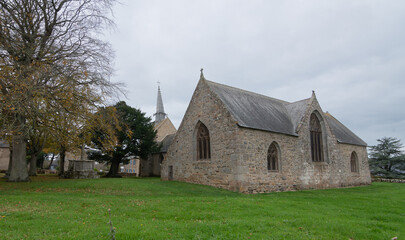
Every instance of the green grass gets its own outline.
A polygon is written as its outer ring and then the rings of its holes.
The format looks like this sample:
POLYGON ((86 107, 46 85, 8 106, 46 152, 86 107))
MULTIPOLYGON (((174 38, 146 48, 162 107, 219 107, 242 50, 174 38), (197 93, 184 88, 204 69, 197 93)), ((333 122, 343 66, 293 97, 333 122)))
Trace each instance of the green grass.
POLYGON ((62 180, 54 176, 41 176, 32 178, 32 183, 6 183, 4 179, 0 179, 0 239, 109 239, 108 209, 111 209, 111 219, 116 230, 116 239, 123 239, 351 239, 390 239, 396 236, 400 239, 405 239, 405 184, 381 183, 374 183, 370 186, 341 189, 318 190, 250 195, 236 193, 205 186, 176 182, 163 182, 156 178, 137 178, 78 180, 62 180))

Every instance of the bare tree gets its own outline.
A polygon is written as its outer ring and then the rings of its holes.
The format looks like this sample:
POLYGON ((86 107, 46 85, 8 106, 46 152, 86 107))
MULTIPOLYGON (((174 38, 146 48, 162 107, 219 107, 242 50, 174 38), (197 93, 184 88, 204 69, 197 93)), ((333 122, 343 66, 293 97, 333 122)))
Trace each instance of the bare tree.
MULTIPOLYGON (((71 121, 83 118, 99 104, 105 100, 103 96, 108 96, 118 88, 109 80, 112 73, 111 63, 113 54, 109 44, 99 39, 100 31, 105 27, 114 24, 108 17, 114 0, 0 0, 0 108, 1 112, 0 121, 4 132, 11 133, 13 137, 12 144, 13 148, 12 165, 8 181, 29 181, 26 160, 26 144, 31 125, 26 122, 34 119, 41 124, 45 124, 45 118, 51 122, 61 118, 56 115, 76 116, 71 121)), ((57 122, 52 124, 57 127, 57 122)))

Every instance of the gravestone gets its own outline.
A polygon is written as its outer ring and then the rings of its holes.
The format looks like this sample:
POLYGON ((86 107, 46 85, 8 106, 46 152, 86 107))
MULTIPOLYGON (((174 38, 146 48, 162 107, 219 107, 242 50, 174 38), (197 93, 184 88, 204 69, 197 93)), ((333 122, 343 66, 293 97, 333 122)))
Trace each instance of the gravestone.
POLYGON ((94 171, 95 161, 89 160, 69 160, 69 164, 68 169, 65 173, 65 178, 82 179, 88 179, 99 178, 96 171, 94 171))

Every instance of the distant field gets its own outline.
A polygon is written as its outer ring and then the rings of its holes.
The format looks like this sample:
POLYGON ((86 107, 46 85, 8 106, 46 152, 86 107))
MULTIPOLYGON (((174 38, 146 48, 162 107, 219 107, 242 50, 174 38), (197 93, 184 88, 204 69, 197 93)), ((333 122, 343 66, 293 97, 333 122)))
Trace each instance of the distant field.
POLYGON ((32 179, 32 183, 6 183, 4 179, 0 179, 0 239, 109 239, 108 209, 111 209, 113 225, 116 229, 116 239, 296 239, 390 239, 394 237, 405 240, 405 184, 383 183, 374 183, 370 186, 353 188, 247 195, 217 189, 210 187, 177 182, 163 182, 156 178, 134 178, 83 180, 62 180, 54 176, 39 176, 32 179))

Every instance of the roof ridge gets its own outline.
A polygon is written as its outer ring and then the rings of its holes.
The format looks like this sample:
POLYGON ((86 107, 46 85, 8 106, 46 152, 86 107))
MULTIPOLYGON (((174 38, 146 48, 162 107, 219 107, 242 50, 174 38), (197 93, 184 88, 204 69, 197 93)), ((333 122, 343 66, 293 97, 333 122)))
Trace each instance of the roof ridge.
POLYGON ((341 124, 347 128, 344 124, 337 119, 331 114, 330 114, 327 110, 324 114, 332 118, 336 121, 341 124))
POLYGON ((263 97, 279 102, 283 104, 289 104, 291 103, 280 99, 279 99, 271 97, 261 94, 250 91, 235 87, 219 83, 211 81, 205 79, 206 82, 210 84, 215 84, 220 86, 229 88, 235 90, 245 93, 250 94, 252 94, 263 97))
POLYGON ((289 102, 287 105, 293 104, 301 102, 310 100, 312 98, 307 98, 305 99, 300 100, 293 102, 289 102))

